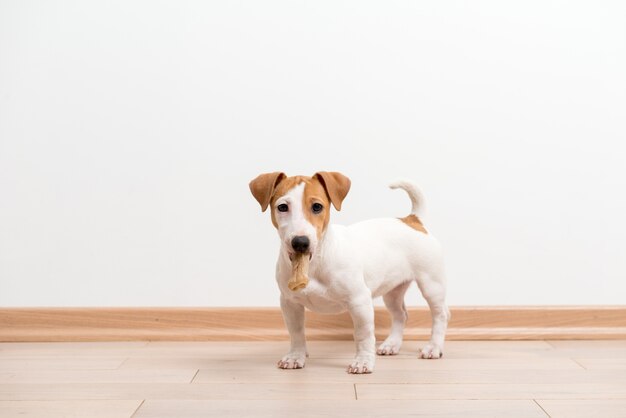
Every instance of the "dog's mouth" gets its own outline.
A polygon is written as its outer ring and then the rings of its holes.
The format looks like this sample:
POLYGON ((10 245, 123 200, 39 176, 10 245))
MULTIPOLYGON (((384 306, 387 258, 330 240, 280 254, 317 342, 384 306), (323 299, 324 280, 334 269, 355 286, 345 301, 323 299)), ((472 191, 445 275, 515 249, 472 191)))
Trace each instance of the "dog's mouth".
MULTIPOLYGON (((290 252, 288 252, 289 259, 293 262, 294 258, 296 255, 296 253, 290 252)), ((308 255, 309 261, 312 259, 312 252, 306 252, 308 253, 304 253, 304 255, 308 255)))

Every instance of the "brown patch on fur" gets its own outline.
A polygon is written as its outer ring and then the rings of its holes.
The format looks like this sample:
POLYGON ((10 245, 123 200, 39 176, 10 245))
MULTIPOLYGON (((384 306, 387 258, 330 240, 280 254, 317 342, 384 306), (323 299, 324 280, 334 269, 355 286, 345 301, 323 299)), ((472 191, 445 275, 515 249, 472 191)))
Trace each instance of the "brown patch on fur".
POLYGON ((423 233, 428 234, 428 233, 423 224, 417 216, 412 214, 403 218, 397 218, 401 221, 410 227, 414 229, 423 233))
POLYGON ((309 222, 315 227, 318 240, 320 240, 330 221, 330 199, 325 188, 315 175, 313 178, 309 178, 306 183, 303 195, 303 207, 304 215, 309 222), (324 207, 320 213, 314 213, 312 207, 314 203, 319 203, 324 207))

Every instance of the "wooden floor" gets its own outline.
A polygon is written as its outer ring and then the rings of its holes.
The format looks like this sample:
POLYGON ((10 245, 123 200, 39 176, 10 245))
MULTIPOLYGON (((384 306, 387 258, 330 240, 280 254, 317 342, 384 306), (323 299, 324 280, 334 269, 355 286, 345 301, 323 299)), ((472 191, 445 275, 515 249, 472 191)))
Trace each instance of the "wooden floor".
POLYGON ((358 376, 346 374, 345 369, 353 353, 353 344, 348 341, 314 341, 309 343, 310 356, 306 368, 301 370, 279 370, 274 365, 287 348, 287 342, 138 342, 84 343, 0 343, 0 417, 109 417, 113 418, 200 417, 319 417, 342 416, 377 417, 568 417, 626 417, 626 341, 450 341, 441 360, 420 360, 416 358, 419 342, 406 342, 399 356, 379 357, 374 374, 358 376))

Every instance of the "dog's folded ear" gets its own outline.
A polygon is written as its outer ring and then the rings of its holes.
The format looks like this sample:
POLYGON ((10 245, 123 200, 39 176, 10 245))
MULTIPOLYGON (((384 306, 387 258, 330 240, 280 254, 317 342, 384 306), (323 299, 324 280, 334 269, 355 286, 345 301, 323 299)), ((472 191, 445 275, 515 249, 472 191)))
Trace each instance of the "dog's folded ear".
POLYGON ((351 182, 349 178, 338 172, 318 172, 313 175, 313 178, 317 178, 324 187, 332 203, 336 210, 340 211, 342 202, 350 190, 351 182))
POLYGON ((277 186, 286 176, 283 172, 274 172, 272 173, 267 173, 259 175, 249 183, 249 187, 252 194, 261 206, 263 213, 267 208, 277 186))

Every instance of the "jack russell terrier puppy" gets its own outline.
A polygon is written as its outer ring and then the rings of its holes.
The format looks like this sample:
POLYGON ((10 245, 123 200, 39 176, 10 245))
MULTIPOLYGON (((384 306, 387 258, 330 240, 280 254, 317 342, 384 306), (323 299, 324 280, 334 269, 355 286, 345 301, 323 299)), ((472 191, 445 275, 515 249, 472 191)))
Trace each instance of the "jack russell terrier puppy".
POLYGON ((444 339, 450 314, 445 302, 446 285, 440 244, 425 228, 419 218, 424 197, 416 186, 404 180, 390 184, 391 189, 401 188, 407 192, 412 203, 411 213, 403 218, 381 218, 360 222, 349 226, 329 225, 330 203, 339 211, 350 188, 350 180, 338 172, 318 172, 311 177, 301 176, 287 177, 282 171, 260 175, 250 182, 250 190, 264 212, 269 206, 273 225, 277 228, 281 243, 276 272, 276 279, 281 292, 280 303, 284 319, 290 335, 291 349, 278 363, 278 367, 284 369, 304 368, 307 355, 304 326, 304 309, 322 313, 339 313, 347 310, 353 320, 356 355, 347 370, 353 374, 370 373, 374 370, 376 353, 380 355, 394 355, 399 352, 403 339, 403 331, 407 317, 404 294, 414 280, 429 305, 432 317, 432 330, 430 342, 420 350, 419 357, 426 359, 437 359, 443 356, 444 339), (376 350, 375 343, 373 297, 381 296, 392 317, 391 333, 376 350), (287 286, 292 274, 292 260, 295 255, 310 257, 308 286, 301 290, 293 291, 287 286))

